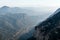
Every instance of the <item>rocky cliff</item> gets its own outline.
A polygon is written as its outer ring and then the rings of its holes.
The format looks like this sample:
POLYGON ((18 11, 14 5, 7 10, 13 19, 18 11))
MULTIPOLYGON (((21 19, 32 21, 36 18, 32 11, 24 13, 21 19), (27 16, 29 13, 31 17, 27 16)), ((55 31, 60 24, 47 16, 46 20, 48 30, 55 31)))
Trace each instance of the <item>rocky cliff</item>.
POLYGON ((59 34, 60 36, 60 9, 58 9, 58 10, 53 13, 55 14, 53 14, 48 18, 42 22, 36 27, 35 26, 36 32, 36 36, 35 34, 36 40, 58 40, 60 38, 59 34))
MULTIPOLYGON (((29 38, 32 40, 32 38, 35 40, 60 40, 60 8, 58 9, 50 16, 45 20, 43 22, 39 23, 40 24, 35 27, 35 31, 33 37, 29 38)), ((29 39, 28 38, 28 40, 29 40, 29 39)))

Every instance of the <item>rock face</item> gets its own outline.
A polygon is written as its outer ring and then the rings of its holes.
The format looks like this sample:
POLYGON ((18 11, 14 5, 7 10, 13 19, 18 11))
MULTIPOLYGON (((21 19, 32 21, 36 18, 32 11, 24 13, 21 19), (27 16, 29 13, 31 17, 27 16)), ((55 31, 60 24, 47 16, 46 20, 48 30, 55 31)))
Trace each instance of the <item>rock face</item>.
POLYGON ((56 12, 55 10, 55 13, 45 20, 35 27, 35 31, 34 38, 36 38, 36 40, 60 40, 60 10, 59 8, 56 12))

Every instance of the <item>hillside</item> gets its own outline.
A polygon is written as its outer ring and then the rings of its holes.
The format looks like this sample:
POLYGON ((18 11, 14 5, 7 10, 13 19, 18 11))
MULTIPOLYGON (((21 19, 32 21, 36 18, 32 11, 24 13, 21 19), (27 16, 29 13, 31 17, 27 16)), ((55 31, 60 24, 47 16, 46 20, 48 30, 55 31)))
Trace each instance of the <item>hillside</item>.
POLYGON ((33 36, 27 40, 33 39, 36 40, 60 40, 60 8, 58 9, 50 16, 45 20, 40 23, 38 23, 40 24, 36 26, 35 29, 34 36, 33 36))
POLYGON ((29 33, 29 32, 32 28, 34 28, 35 25, 39 22, 38 20, 39 19, 39 16, 30 16, 26 14, 26 12, 25 13, 22 13, 22 9, 19 9, 19 8, 10 8, 10 7, 4 6, 4 7, 0 8, 0 35, 2 35, 2 39, 1 40, 8 40, 9 39, 10 40, 10 39, 13 39, 14 40, 15 37, 17 39, 20 38, 20 36, 22 36, 23 34, 25 34, 25 33, 29 33), (20 11, 17 11, 18 9, 20 10, 20 11), (21 11, 21 12, 20 11, 21 11))

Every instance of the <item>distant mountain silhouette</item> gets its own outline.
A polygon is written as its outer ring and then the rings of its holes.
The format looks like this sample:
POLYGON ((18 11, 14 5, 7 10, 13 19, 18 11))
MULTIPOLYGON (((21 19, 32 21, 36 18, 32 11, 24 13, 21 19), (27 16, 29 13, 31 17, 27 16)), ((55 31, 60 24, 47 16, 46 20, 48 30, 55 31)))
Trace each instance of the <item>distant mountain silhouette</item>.
POLYGON ((33 13, 32 10, 22 8, 16 7, 12 7, 4 6, 0 8, 0 16, 2 14, 13 13, 33 13))
MULTIPOLYGON (((4 6, 0 8, 0 40, 18 40, 16 39, 22 40, 26 40, 31 37, 34 31, 35 31, 34 28, 36 25, 44 19, 46 15, 45 14, 42 18, 42 15, 37 16, 33 16, 32 14, 36 13, 38 12, 32 12, 34 11, 30 9, 32 8, 26 8, 28 9, 25 8, 13 7, 4 6), (31 14, 31 15, 27 15, 30 14, 31 14), (44 17, 44 18, 43 19, 43 17, 44 17)), ((33 40, 33 39, 32 38, 32 40, 33 40)))
POLYGON ((7 7, 7 6, 4 6, 4 7, 0 8, 0 34, 2 38, 0 38, 0 40, 8 40, 9 39, 9 40, 15 40, 21 37, 23 38, 23 35, 25 35, 24 37, 26 37, 27 40, 27 37, 30 37, 32 35, 33 31, 32 32, 30 30, 32 30, 32 28, 34 28, 34 26, 39 22, 38 20, 39 19, 39 16, 30 16, 26 14, 27 10, 15 7, 15 8, 7 7), (31 34, 29 32, 31 32, 31 34), (26 37, 26 35, 28 36, 26 37), (27 34, 26 34, 27 33, 27 34))

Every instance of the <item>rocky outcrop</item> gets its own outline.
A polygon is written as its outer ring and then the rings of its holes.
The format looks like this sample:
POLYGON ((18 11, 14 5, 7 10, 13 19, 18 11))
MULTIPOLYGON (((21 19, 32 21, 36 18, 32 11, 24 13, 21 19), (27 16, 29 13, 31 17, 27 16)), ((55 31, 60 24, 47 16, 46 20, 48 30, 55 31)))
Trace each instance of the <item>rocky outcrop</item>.
POLYGON ((55 14, 53 14, 48 18, 35 27, 35 32, 33 36, 34 37, 33 40, 35 37, 35 40, 60 40, 60 9, 58 9, 58 10, 53 13, 55 14))

